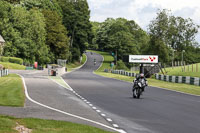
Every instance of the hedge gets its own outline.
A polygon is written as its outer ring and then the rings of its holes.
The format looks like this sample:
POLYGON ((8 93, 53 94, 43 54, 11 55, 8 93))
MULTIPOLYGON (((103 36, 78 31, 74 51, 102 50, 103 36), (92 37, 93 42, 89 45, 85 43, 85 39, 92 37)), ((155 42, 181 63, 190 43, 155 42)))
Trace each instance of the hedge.
POLYGON ((15 57, 3 57, 3 55, 0 59, 0 61, 5 62, 15 63, 18 64, 22 65, 23 63, 23 59, 15 57))

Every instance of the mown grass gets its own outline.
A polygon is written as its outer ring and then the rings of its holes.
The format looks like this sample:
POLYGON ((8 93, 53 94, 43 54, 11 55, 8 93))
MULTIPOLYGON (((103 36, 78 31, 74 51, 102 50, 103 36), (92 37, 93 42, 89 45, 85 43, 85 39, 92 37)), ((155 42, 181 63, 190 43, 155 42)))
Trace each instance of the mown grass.
POLYGON ((64 82, 66 81, 62 81, 64 80, 59 76, 49 76, 49 80, 50 79, 59 84, 67 88, 71 88, 64 82))
POLYGON ((16 129, 15 131, 16 123, 19 123, 19 125, 22 125, 32 130, 32 133, 70 133, 109 133, 108 131, 104 131, 104 130, 89 126, 80 124, 76 124, 69 122, 60 121, 52 120, 45 120, 32 118, 28 118, 22 119, 6 116, 0 116, 0 133, 17 133, 16 129))
POLYGON ((1 64, 7 69, 12 69, 21 70, 25 70, 26 67, 25 66, 13 63, 4 62, 0 62, 0 64, 1 64))
POLYGON ((69 72, 78 67, 79 67, 84 64, 87 58, 85 54, 83 54, 83 57, 81 63, 79 62, 77 62, 66 64, 67 70, 67 72, 69 72))
POLYGON ((166 72, 167 72, 166 75, 181 76, 187 76, 196 77, 200 77, 200 63, 196 63, 198 64, 189 65, 185 66, 185 69, 184 66, 175 67, 165 68, 166 72))
MULTIPOLYGON (((200 95, 200 86, 190 85, 188 84, 174 83, 163 81, 158 80, 151 78, 149 78, 148 80, 147 78, 149 86, 159 87, 160 88, 164 88, 166 89, 178 91, 190 94, 199 95, 200 95)), ((97 74, 105 77, 114 78, 120 80, 126 81, 129 82, 133 82, 133 79, 136 77, 130 77, 122 75, 109 73, 103 72, 104 68, 107 68, 107 63, 107 59, 110 59, 113 57, 107 53, 103 52, 100 52, 92 51, 98 53, 105 57, 106 57, 104 61, 106 62, 105 64, 103 61, 102 67, 97 71, 94 72, 97 74), (109 57, 110 56, 112 57, 109 57)), ((112 60, 108 60, 110 61, 112 60)))
POLYGON ((13 106, 20 107, 24 106, 25 97, 24 92, 24 91, 21 78, 19 78, 21 77, 15 74, 9 74, 8 76, 0 77, 0 106, 13 106))

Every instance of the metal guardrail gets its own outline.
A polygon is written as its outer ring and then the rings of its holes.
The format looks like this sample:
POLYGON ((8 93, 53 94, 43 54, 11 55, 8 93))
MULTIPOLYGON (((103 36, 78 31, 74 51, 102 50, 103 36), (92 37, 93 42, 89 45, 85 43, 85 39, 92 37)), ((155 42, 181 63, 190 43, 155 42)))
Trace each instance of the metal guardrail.
POLYGON ((9 72, 8 69, 3 69, 5 70, 0 70, 0 77, 2 77, 8 75, 9 72))

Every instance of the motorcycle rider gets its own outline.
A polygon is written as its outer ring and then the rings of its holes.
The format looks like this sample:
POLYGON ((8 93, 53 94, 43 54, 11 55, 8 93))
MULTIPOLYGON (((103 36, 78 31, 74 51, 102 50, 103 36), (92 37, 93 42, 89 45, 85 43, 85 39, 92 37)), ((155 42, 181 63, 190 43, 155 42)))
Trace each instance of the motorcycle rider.
MULTIPOLYGON (((148 83, 143 73, 140 73, 138 76, 137 74, 135 80, 133 80, 133 84, 134 82, 133 87, 133 91, 135 88, 136 86, 137 88, 137 83, 140 79, 144 79, 145 83, 145 86, 148 86, 148 83)), ((142 91, 144 91, 144 88, 146 87, 142 87, 142 91)))
POLYGON ((94 59, 94 65, 96 65, 96 59, 94 59))

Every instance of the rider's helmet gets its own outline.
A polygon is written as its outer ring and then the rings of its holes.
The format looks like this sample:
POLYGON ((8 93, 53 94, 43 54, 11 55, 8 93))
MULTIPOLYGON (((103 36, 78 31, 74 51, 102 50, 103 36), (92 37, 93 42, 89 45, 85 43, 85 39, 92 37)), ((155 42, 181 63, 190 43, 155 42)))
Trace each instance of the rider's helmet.
POLYGON ((140 78, 144 78, 144 74, 142 72, 140 75, 140 78))

